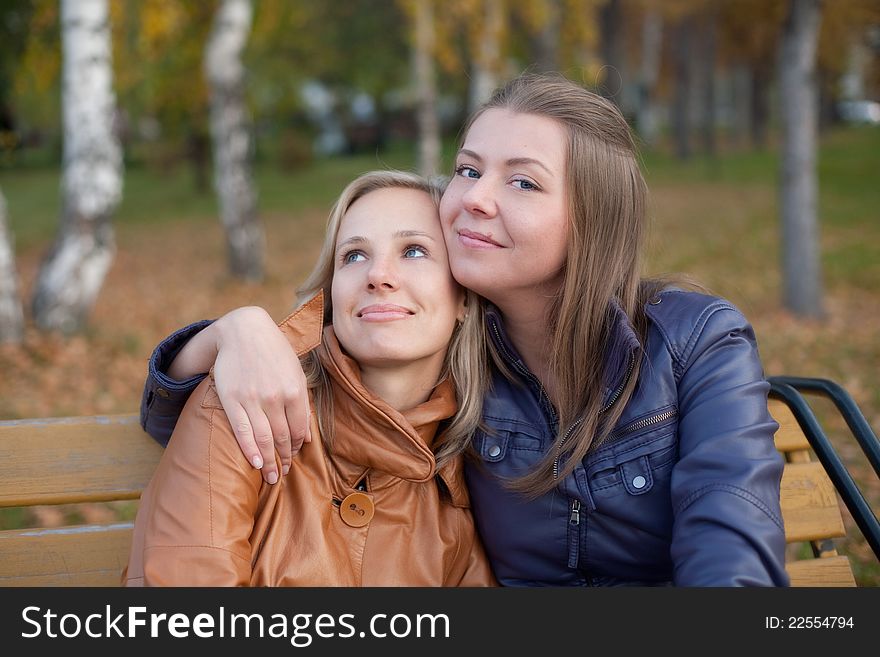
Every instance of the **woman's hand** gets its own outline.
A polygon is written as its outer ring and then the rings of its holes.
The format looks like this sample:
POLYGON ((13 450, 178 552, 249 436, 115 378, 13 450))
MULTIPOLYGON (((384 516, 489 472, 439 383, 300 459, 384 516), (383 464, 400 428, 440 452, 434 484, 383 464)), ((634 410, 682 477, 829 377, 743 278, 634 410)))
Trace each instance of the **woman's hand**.
POLYGON ((267 312, 260 307, 244 307, 229 312, 192 339, 169 366, 168 375, 178 380, 208 370, 213 362, 216 389, 241 450, 255 468, 261 469, 265 481, 273 485, 279 479, 274 450, 279 452, 283 475, 288 472, 292 458, 305 442, 310 442, 310 413, 306 381, 298 358, 287 340, 267 312))

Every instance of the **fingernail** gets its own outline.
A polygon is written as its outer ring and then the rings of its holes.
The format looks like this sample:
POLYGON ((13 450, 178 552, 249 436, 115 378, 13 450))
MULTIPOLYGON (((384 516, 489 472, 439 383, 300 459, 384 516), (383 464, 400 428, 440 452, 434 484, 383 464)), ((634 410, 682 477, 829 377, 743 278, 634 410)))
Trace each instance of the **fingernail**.
POLYGON ((251 461, 254 468, 259 469, 263 468, 263 461, 261 457, 259 456, 254 456, 251 461))
POLYGON ((267 479, 269 483, 274 485, 278 480, 278 477, 277 473, 273 471, 273 472, 269 474, 267 479))
POLYGON ((282 473, 286 476, 289 472, 290 469, 290 465, 284 465, 282 469, 282 473))

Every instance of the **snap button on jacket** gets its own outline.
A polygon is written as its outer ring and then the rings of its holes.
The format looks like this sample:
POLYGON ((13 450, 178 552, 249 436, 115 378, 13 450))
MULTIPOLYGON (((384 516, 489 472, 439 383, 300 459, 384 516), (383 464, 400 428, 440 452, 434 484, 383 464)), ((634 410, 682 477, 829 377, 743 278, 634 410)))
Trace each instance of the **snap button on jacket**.
POLYGON ((321 328, 322 300, 320 294, 280 325, 299 355, 315 347, 332 384, 334 437, 332 453, 320 437, 313 412, 312 442, 303 446, 286 475, 277 485, 269 486, 241 453, 210 377, 201 383, 188 401, 153 478, 142 496, 134 531, 132 552, 122 579, 127 586, 484 586, 496 584, 474 527, 460 459, 437 470, 431 447, 438 425, 456 412, 454 386, 447 380, 439 384, 428 401, 401 414, 363 388, 356 363, 343 353, 330 326, 321 328))

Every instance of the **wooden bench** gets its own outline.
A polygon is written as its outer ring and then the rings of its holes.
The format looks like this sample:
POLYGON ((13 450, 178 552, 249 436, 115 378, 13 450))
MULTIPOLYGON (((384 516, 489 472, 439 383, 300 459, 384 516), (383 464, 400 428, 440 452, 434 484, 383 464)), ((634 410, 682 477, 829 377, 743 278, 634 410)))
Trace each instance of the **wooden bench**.
MULTIPOLYGON (((0 461, 3 465, 0 481, 0 507, 24 507, 38 505, 137 500, 149 481, 164 449, 142 430, 135 415, 0 421, 0 461)), ((109 522, 105 524, 0 531, 0 586, 120 586, 122 569, 127 564, 133 522, 109 522)))
MULTIPOLYGON (((149 480, 163 449, 143 432, 135 415, 112 416, 8 421, 0 422, 0 462, 4 463, 0 483, 0 507, 24 507, 36 505, 136 500, 149 480)), ((809 542, 813 558, 790 558, 787 567, 793 586, 856 586, 848 557, 836 553, 832 539, 846 535, 835 489, 820 463, 811 459, 808 442, 785 403, 771 399, 770 411, 780 424, 775 445, 787 458, 782 484, 782 507, 788 543, 809 542)), ((0 531, 0 586, 119 586, 121 570, 127 562, 133 522, 109 522, 105 524, 0 531)))
MULTIPOLYGON (((845 536, 846 532, 835 488, 821 463, 812 459, 809 442, 788 406, 781 400, 769 399, 769 410, 780 426, 775 436, 776 447, 786 458, 781 487, 781 505, 788 545, 808 543, 810 549, 806 558, 788 557, 786 567, 793 587, 856 586, 850 562, 846 556, 837 554, 833 539, 845 536)), ((790 556, 796 551, 789 547, 790 556)))

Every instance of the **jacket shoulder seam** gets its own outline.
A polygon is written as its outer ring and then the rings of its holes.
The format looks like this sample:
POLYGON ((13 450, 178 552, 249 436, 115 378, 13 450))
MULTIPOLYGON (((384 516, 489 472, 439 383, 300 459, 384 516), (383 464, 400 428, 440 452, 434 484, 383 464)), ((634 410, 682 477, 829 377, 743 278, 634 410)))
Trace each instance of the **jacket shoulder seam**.
POLYGON ((693 492, 679 504, 675 511, 676 515, 686 509, 699 499, 703 497, 708 493, 717 491, 732 494, 741 498, 750 503, 763 512, 781 529, 785 529, 782 520, 774 513, 770 507, 759 498, 750 492, 740 487, 729 484, 717 483, 713 483, 702 487, 693 492))
MULTIPOLYGON (((674 371, 676 382, 678 382, 686 369, 686 365, 695 346, 711 316, 717 312, 725 310, 738 311, 730 302, 720 298, 714 298, 702 309, 694 320, 692 329, 684 341, 673 340, 663 321, 661 313, 652 313, 651 318, 652 322, 662 337, 674 361, 674 371), (683 341, 685 345, 680 346, 683 341)), ((677 293, 673 290, 662 293, 663 295, 677 293)))

